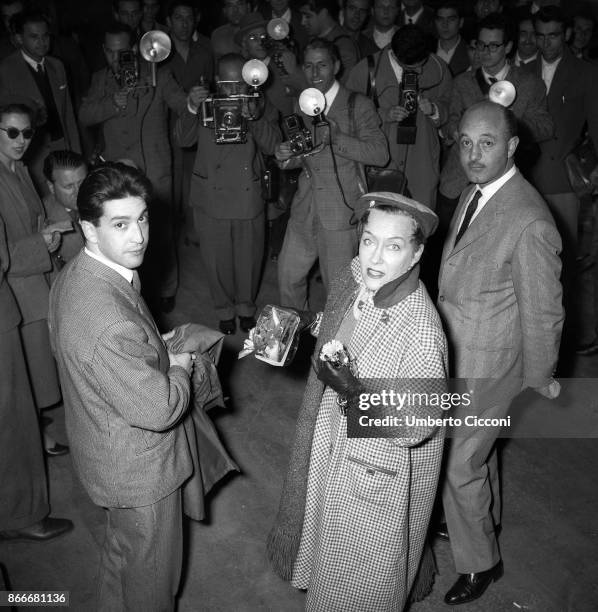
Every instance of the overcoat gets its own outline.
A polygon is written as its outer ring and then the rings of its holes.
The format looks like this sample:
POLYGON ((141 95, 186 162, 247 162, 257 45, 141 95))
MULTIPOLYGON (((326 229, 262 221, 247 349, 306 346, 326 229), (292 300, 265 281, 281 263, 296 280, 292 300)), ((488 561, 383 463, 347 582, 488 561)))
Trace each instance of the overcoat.
MULTIPOLYGON (((296 472, 300 469, 308 480, 304 513, 300 522, 301 539, 292 570, 292 583, 299 588, 307 588, 307 610, 395 611, 403 609, 417 571, 436 489, 443 444, 443 429, 433 426, 411 429, 409 438, 347 438, 346 427, 339 414, 335 393, 327 387, 311 371, 298 420, 297 435, 281 502, 281 510, 269 543, 269 551, 275 563, 292 551, 295 529, 286 512, 290 499, 297 495, 301 504, 301 490, 288 485, 299 482, 296 472), (310 448, 308 469, 299 458, 301 447, 310 448), (304 424, 317 413, 313 435, 304 424)), ((407 279, 388 305, 379 308, 369 301, 364 304, 347 348, 355 363, 358 378, 366 384, 380 378, 400 381, 419 377, 443 381, 446 374, 446 343, 439 317, 416 273, 407 279)), ((316 356, 324 343, 334 338, 347 311, 351 309, 360 289, 361 273, 357 257, 334 283, 327 302, 316 348, 316 356)))

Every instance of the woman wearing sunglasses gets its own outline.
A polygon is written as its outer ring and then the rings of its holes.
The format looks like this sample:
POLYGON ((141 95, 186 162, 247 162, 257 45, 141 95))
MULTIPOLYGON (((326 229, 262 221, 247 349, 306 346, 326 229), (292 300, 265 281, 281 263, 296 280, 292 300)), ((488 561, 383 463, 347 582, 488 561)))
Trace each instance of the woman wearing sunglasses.
MULTIPOLYGON (((8 283, 17 301, 22 318, 20 329, 28 371, 36 406, 39 411, 60 402, 60 391, 56 369, 49 342, 47 323, 49 300, 49 286, 46 274, 52 270, 51 254, 59 247, 63 228, 58 225, 46 225, 46 216, 41 202, 25 166, 21 161, 31 143, 34 134, 33 121, 33 112, 28 106, 18 103, 0 104, 0 218, 4 222, 9 254, 7 277, 8 283)), ((64 454, 69 448, 59 444, 44 435, 44 445, 48 454, 64 454)))

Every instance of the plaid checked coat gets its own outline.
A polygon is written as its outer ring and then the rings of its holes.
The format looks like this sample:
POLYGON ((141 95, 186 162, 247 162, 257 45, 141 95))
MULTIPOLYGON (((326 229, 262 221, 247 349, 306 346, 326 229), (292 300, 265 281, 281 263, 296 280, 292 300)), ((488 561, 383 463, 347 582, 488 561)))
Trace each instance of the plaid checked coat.
MULTIPOLYGON (((285 537, 292 535, 286 496, 301 495, 300 489, 291 487, 294 472, 301 463, 301 446, 310 446, 307 486, 299 547, 292 570, 292 585, 307 590, 307 610, 376 612, 403 609, 417 572, 436 489, 443 445, 443 431, 436 428, 421 428, 413 431, 413 438, 347 438, 345 419, 339 415, 335 392, 325 386, 311 373, 298 422, 298 430, 277 524, 270 537, 269 552, 274 563, 280 563, 276 555, 295 554, 285 537), (306 435, 305 415, 313 410, 317 413, 313 436, 306 435)), ((365 303, 348 345, 349 354, 356 359, 359 379, 426 377, 444 379, 446 370, 446 343, 439 318, 422 284, 417 279, 417 267, 395 292, 396 301, 387 308, 378 308, 372 303, 365 303)), ((334 338, 347 311, 352 307, 361 285, 360 263, 356 257, 331 290, 320 331, 316 354, 324 343, 334 338)))

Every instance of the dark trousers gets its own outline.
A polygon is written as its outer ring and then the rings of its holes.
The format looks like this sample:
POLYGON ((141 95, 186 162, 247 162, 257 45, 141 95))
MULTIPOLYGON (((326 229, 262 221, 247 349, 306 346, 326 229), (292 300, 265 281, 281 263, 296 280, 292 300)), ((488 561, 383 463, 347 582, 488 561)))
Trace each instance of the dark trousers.
POLYGON ((263 212, 253 219, 216 219, 205 214, 200 209, 195 209, 196 226, 199 234, 201 255, 205 266, 216 313, 220 320, 232 319, 235 315, 247 317, 255 315, 255 301, 258 291, 264 252, 265 234, 265 216, 263 212))
POLYGON ((106 534, 101 554, 100 569, 98 581, 98 611, 103 612, 127 611, 166 612, 174 610, 176 594, 180 580, 182 564, 182 514, 181 491, 178 487, 174 492, 154 504, 136 508, 107 508, 106 534))
POLYGON ((25 528, 48 516, 49 511, 46 476, 37 416, 31 392, 18 329, 14 329, 0 333, 0 531, 25 528))

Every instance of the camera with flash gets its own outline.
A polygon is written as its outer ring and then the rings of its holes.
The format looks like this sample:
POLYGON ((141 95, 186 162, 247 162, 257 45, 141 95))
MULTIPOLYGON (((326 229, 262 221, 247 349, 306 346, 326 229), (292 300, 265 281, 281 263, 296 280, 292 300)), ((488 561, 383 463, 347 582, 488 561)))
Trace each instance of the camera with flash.
MULTIPOLYGON (((311 131, 306 127, 302 117, 297 114, 292 114, 284 117, 282 124, 283 129, 286 139, 289 143, 292 154, 295 156, 308 154, 315 149, 311 131)), ((316 88, 308 88, 302 92, 299 98, 299 106, 302 112, 307 115, 313 117, 314 125, 321 125, 326 123, 322 117, 326 104, 325 96, 316 88)))
POLYGON ((415 144, 417 131, 416 120, 417 120, 418 102, 419 88, 418 77, 418 73, 412 70, 404 70, 402 79, 401 96, 399 103, 408 113, 408 116, 403 119, 398 125, 397 130, 397 144, 415 144))
POLYGON ((268 78, 268 70, 265 64, 259 60, 254 59, 245 63, 242 70, 243 81, 252 88, 248 93, 243 91, 243 83, 236 81, 218 81, 216 87, 216 91, 203 101, 201 107, 201 117, 203 126, 213 128, 214 132, 214 140, 216 144, 232 144, 243 143, 247 142, 248 121, 258 119, 263 109, 263 95, 259 88, 268 78))
MULTIPOLYGON (((151 67, 151 73, 152 87, 156 87, 156 64, 162 62, 169 56, 171 49, 171 40, 167 34, 158 30, 155 30, 145 33, 139 42, 139 52, 144 59, 150 63, 151 67)), ((139 82, 139 58, 134 50, 120 50, 118 58, 118 72, 116 76, 121 88, 134 89, 138 88, 139 82)))

